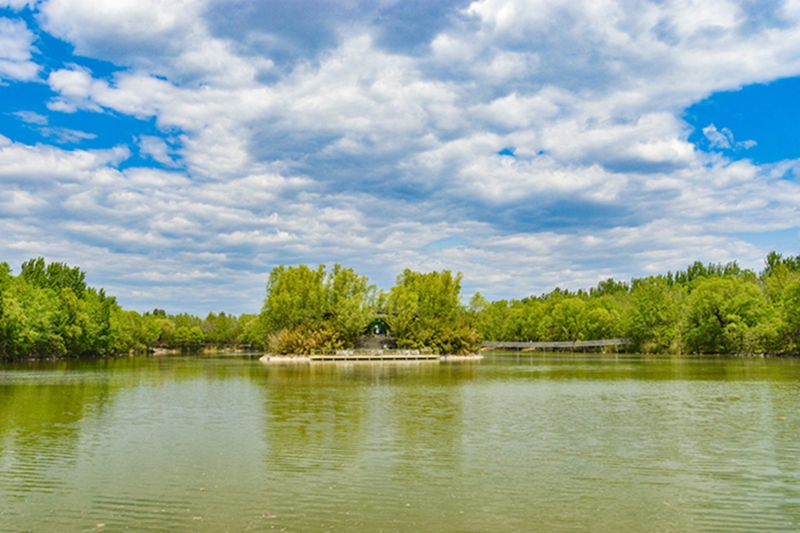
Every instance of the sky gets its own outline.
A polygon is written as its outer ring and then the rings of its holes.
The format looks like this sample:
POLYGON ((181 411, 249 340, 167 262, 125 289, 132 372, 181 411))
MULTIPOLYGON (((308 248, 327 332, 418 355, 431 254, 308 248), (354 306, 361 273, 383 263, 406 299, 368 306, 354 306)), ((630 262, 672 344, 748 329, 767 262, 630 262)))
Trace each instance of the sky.
POLYGON ((800 1, 784 0, 117 0, 0 0, 0 259, 15 268, 34 256, 82 267, 91 286, 103 287, 127 309, 179 312, 259 312, 268 275, 277 264, 343 264, 388 290, 402 269, 462 271, 464 299, 479 290, 489 300, 526 297, 559 288, 588 288, 609 277, 624 280, 684 268, 692 262, 732 262, 759 271, 769 250, 797 256, 800 227, 800 1))

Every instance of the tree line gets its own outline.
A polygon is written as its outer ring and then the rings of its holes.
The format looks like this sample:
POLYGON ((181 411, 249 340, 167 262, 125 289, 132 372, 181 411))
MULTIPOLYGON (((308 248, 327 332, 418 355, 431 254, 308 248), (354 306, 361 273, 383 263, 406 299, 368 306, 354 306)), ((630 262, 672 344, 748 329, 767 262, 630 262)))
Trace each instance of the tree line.
POLYGON ((56 262, 46 263, 41 257, 23 263, 19 274, 15 276, 7 262, 0 263, 0 360, 34 358, 100 356, 149 351, 156 347, 196 350, 202 347, 259 344, 252 339, 259 319, 257 314, 237 316, 211 313, 203 319, 188 314, 168 315, 161 309, 141 314, 136 311, 122 309, 114 297, 87 285, 84 272, 79 268, 56 262))
POLYGON ((369 285, 367 279, 337 265, 328 273, 322 265, 314 271, 303 265, 273 270, 260 318, 269 349, 278 353, 308 353, 312 350, 349 348, 376 316, 387 323, 400 348, 431 348, 441 353, 460 354, 476 351, 481 341, 570 341, 630 338, 629 350, 642 353, 793 354, 800 352, 800 258, 770 252, 760 272, 740 268, 736 262, 721 264, 695 262, 683 270, 624 281, 609 279, 588 290, 569 291, 558 288, 544 295, 490 302, 477 292, 465 307, 461 301, 461 274, 454 275, 449 271, 422 273, 404 270, 388 293, 369 285))
POLYGON ((630 351, 646 353, 793 354, 800 352, 800 256, 791 257, 772 252, 766 257, 764 269, 759 273, 739 267, 737 263, 717 264, 694 263, 684 270, 622 282, 609 279, 586 291, 571 292, 558 289, 537 297, 489 302, 478 294, 471 299, 470 308, 474 314, 476 327, 481 338, 502 341, 571 341, 610 338, 630 338, 630 351))
POLYGON ((755 353, 792 354, 800 352, 800 257, 769 253, 762 272, 741 269, 735 261, 727 264, 693 263, 684 270, 625 281, 609 279, 588 290, 569 291, 558 288, 544 295, 490 302, 478 293, 464 306, 461 294, 462 275, 446 271, 422 273, 405 269, 388 292, 379 289, 349 267, 276 266, 268 277, 261 313, 236 315, 210 313, 204 318, 184 313, 173 315, 159 309, 144 313, 122 309, 114 297, 87 285, 83 270, 40 258, 24 262, 17 276, 7 263, 0 263, 0 359, 97 356, 149 351, 157 347, 191 351, 212 347, 223 349, 239 346, 285 354, 306 354, 316 350, 350 349, 378 320, 389 329, 399 348, 428 348, 440 353, 461 354, 477 350, 481 341, 574 341, 623 337, 632 340, 629 350, 648 353, 755 353))

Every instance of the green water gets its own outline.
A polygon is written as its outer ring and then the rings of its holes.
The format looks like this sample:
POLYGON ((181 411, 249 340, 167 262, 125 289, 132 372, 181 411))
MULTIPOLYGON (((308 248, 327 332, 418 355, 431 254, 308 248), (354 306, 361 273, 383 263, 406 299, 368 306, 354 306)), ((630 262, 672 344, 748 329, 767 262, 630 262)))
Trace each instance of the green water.
POLYGON ((0 366, 0 532, 95 532, 99 531, 206 532, 284 531, 289 532, 705 532, 800 531, 800 361, 792 359, 684 358, 622 356, 489 358, 477 363, 321 363, 269 367, 250 357, 142 358, 0 366))

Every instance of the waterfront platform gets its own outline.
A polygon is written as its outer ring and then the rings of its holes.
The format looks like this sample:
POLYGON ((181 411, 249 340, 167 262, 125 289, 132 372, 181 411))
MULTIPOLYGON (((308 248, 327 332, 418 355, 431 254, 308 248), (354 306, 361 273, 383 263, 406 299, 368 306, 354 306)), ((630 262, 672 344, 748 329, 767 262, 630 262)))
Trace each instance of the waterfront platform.
POLYGON ((440 355, 429 351, 390 349, 385 350, 363 349, 354 349, 352 350, 340 350, 328 352, 323 352, 313 353, 307 357, 311 361, 403 361, 426 360, 440 360, 440 355))

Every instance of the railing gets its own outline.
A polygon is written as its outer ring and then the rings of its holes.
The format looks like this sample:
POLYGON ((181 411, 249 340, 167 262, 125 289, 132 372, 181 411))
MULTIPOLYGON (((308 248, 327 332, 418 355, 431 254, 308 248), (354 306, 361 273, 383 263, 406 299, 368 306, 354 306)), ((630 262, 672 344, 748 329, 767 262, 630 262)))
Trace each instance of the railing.
POLYGON ((332 356, 405 356, 430 355, 436 355, 435 351, 426 347, 425 349, 360 349, 338 350, 312 350, 310 355, 313 356, 327 355, 332 356))

